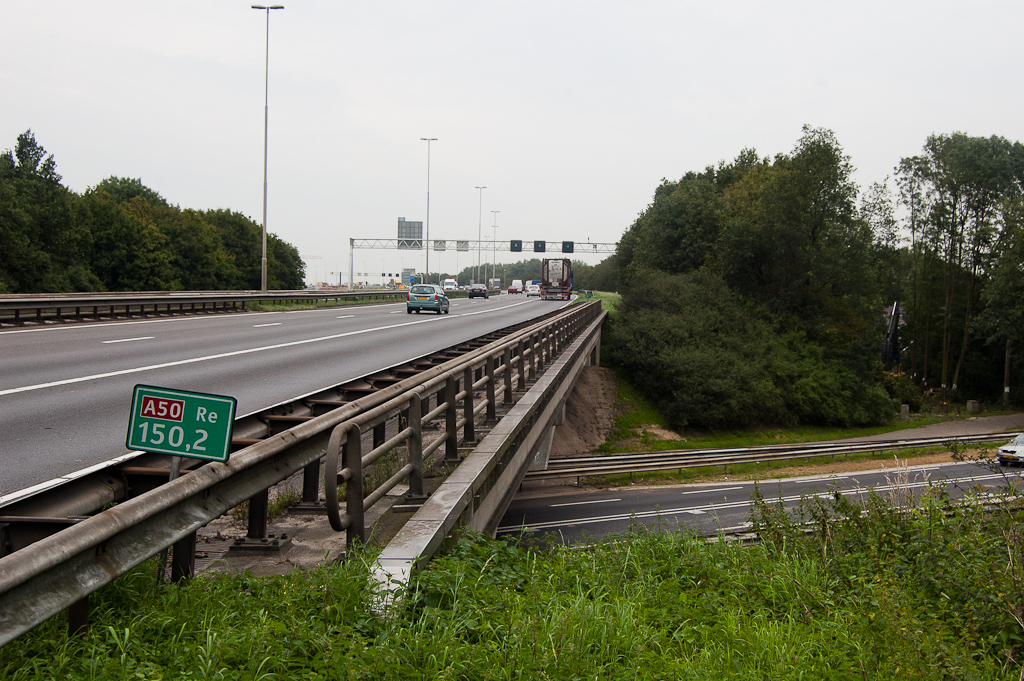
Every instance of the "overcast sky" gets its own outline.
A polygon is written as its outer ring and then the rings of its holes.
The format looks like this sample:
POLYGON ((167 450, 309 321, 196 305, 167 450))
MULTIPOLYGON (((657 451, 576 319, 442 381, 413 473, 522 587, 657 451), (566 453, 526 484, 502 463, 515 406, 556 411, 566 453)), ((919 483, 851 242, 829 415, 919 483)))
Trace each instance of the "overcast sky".
MULTIPOLYGON (((481 220, 484 239, 504 239, 615 242, 649 202, 661 178, 675 179, 752 147, 765 157, 792 150, 804 124, 832 129, 852 160, 861 189, 888 176, 901 157, 918 153, 928 134, 957 132, 1024 140, 1021 38, 1024 2, 851 2, 519 0, 429 2, 281 0, 286 7, 270 14, 268 230, 298 247, 313 278, 348 269, 349 239, 395 238, 397 218, 426 219, 428 137, 438 138, 430 148, 430 234, 433 239, 476 239, 481 220)), ((262 220, 266 13, 238 0, 118 1, 0 0, 0 149, 10 149, 27 128, 54 157, 66 185, 79 193, 112 175, 138 179, 181 208, 228 208, 262 220)), ((356 271, 423 267, 423 253, 357 249, 356 271)), ((456 254, 430 254, 430 269, 456 270, 456 254)), ((463 252, 458 268, 476 259, 463 252)))

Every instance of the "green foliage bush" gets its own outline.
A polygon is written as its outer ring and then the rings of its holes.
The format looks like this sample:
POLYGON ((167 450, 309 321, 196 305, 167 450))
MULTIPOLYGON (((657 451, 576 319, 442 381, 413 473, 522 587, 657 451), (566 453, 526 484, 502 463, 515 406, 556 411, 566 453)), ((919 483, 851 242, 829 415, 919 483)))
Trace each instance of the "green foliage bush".
POLYGON ((886 372, 882 374, 882 385, 888 394, 899 404, 908 404, 911 411, 916 412, 920 411, 923 401, 921 389, 905 374, 894 374, 886 372))
POLYGON ((611 329, 614 358, 646 396, 659 405, 672 427, 732 428, 768 424, 867 425, 887 422, 896 411, 891 399, 878 387, 862 380, 840 361, 826 358, 822 350, 806 341, 800 333, 779 334, 762 312, 732 293, 722 278, 704 269, 675 276, 652 270, 635 271, 624 294, 620 317, 611 329))

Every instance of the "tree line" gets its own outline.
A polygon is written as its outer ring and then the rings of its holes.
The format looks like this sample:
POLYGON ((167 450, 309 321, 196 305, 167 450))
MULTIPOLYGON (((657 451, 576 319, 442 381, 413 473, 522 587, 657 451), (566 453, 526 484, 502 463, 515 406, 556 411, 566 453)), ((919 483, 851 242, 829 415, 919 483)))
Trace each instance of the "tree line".
MULTIPOLYGON (((170 205, 164 198, 138 180, 111 176, 79 195, 64 186, 52 155, 47 153, 30 130, 18 136, 15 147, 0 154, 0 293, 99 291, 212 290, 258 290, 261 284, 262 226, 239 213, 228 210, 192 210, 170 205)), ((304 287, 304 265, 296 248, 272 234, 267 234, 267 284, 269 289, 290 290, 304 287)))
POLYGON ((652 202, 621 237, 613 265, 615 285, 622 294, 621 313, 612 330, 615 359, 660 406, 673 425, 718 428, 764 424, 866 425, 890 420, 900 402, 920 403, 919 390, 933 390, 944 399, 1009 400, 1011 376, 1019 383, 1024 362, 1010 351, 1024 342, 1024 147, 1000 137, 972 137, 962 133, 931 135, 920 154, 897 164, 895 193, 886 179, 862 193, 852 180, 853 165, 830 130, 807 127, 791 152, 768 159, 747 148, 733 160, 659 184, 652 202), (901 307, 900 361, 883 372, 882 346, 887 313, 898 300, 901 307))

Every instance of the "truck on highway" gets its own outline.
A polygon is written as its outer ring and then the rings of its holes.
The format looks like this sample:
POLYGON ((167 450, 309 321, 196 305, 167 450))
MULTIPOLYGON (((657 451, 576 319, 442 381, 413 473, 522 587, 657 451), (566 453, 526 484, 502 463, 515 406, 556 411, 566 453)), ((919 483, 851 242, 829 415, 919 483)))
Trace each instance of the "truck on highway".
POLYGON ((541 298, 545 300, 569 300, 573 283, 570 259, 543 259, 541 273, 541 298))

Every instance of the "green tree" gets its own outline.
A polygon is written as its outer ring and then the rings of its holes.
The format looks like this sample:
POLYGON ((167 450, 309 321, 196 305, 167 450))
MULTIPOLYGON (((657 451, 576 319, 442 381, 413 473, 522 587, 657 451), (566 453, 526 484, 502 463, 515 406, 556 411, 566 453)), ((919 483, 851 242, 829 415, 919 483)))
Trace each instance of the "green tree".
POLYGON ((111 199, 119 203, 130 203, 134 198, 138 197, 148 204, 156 206, 169 207, 168 203, 159 193, 144 185, 140 179, 111 176, 98 184, 94 190, 98 192, 106 192, 111 199))
POLYGON ((268 259, 267 282, 268 289, 275 290, 296 290, 304 287, 305 265, 296 247, 280 239, 274 234, 268 234, 268 259))
MULTIPOLYGON (((259 224, 237 212, 221 209, 210 211, 206 211, 201 214, 203 220, 213 226, 219 233, 229 261, 233 267, 237 277, 231 288, 243 290, 259 290, 261 283, 262 229, 259 224)), ((268 234, 268 260, 272 251, 268 234)))
MULTIPOLYGON (((990 343, 1004 345, 1003 391, 1002 400, 1005 407, 1010 401, 1011 374, 1013 349, 1024 347, 1024 209, 1020 197, 1005 202, 1002 212, 1003 228, 992 264, 990 280, 982 294, 985 309, 980 319, 982 329, 986 331, 990 343)), ((1024 365, 1018 358, 1017 365, 1024 365)))
POLYGON ((867 333, 873 333, 877 322, 877 281, 873 275, 871 227, 856 212, 857 189, 851 178, 852 165, 830 131, 806 127, 791 156, 778 155, 772 164, 750 167, 739 180, 726 189, 722 236, 717 262, 731 289, 760 303, 836 357, 848 352, 867 333))
POLYGON ((93 270, 109 291, 151 291, 170 290, 174 275, 167 238, 139 211, 132 211, 131 207, 111 200, 107 194, 90 191, 83 198, 83 210, 93 235, 93 251, 90 260, 93 270))
POLYGON ((932 248, 944 266, 941 349, 942 357, 941 384, 944 396, 950 384, 950 369, 953 373, 951 388, 957 390, 971 338, 970 329, 980 290, 979 274, 996 238, 995 214, 1002 200, 1018 192, 1019 147, 1000 137, 980 138, 957 132, 950 135, 930 135, 924 146, 924 153, 916 163, 921 164, 920 174, 927 183, 931 199, 929 216, 930 228, 926 233, 932 248), (962 338, 953 368, 954 334, 958 315, 962 315, 962 338))
POLYGON ((30 130, 18 136, 15 148, 0 154, 0 270, 0 285, 12 292, 79 290, 93 282, 86 260, 89 249, 89 233, 81 227, 77 212, 77 197, 63 186, 52 155, 47 153, 30 130))

